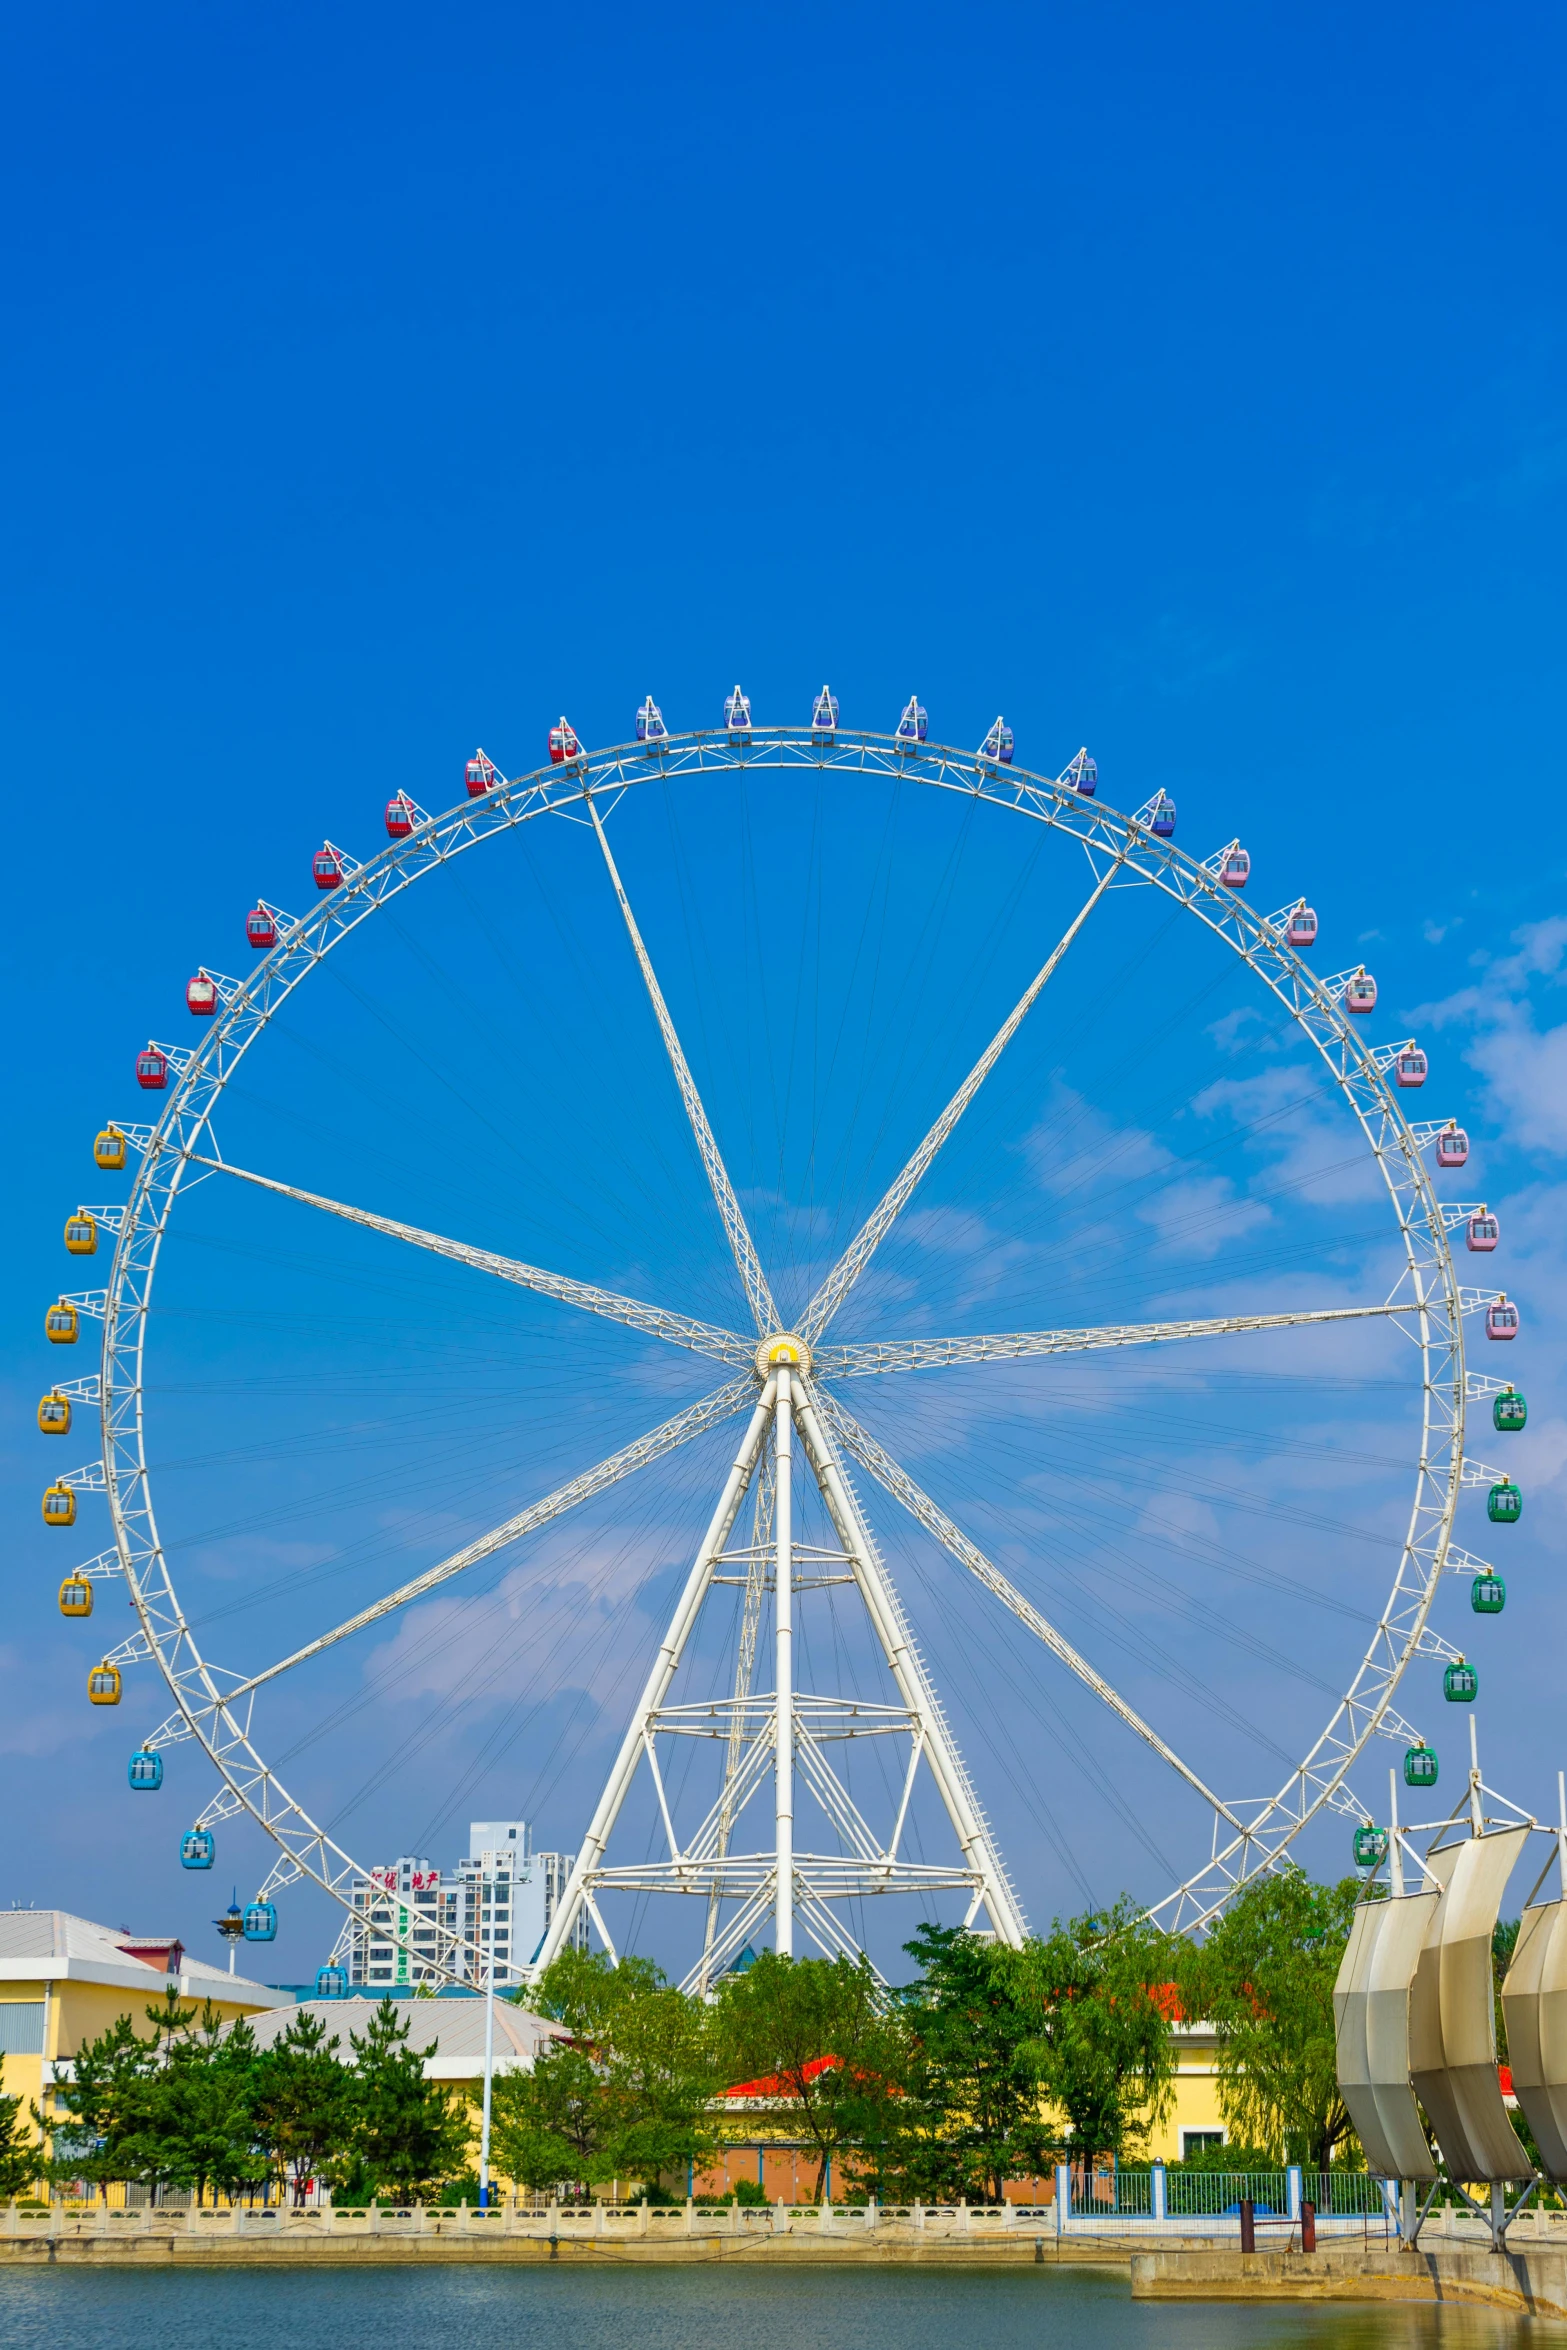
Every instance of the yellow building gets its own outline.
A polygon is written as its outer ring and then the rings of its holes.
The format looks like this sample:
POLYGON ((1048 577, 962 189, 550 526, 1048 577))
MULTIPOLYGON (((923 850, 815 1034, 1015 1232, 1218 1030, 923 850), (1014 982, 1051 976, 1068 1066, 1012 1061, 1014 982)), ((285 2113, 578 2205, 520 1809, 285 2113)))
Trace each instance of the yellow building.
MULTIPOLYGON (((817 2158, 799 2130, 797 2106, 770 2081, 762 2080, 730 2088, 719 2102, 725 2146, 712 2166, 694 2179, 696 2193, 725 2194, 742 2181, 758 2183, 770 2200, 798 2201, 812 2194, 817 2158)), ((1172 2162, 1229 2137, 1217 2098, 1217 2037, 1212 2024, 1173 2022, 1175 2062, 1169 2115, 1151 2129, 1146 2152, 1152 2160, 1172 2162)), ((1054 2173, 1008 2181, 1007 2200, 1027 2205, 1051 2202, 1055 2194, 1054 2173)))
POLYGON ((1217 2037, 1211 2024, 1176 2022, 1173 2027, 1176 2066, 1172 2106, 1167 2121, 1155 2126, 1150 2135, 1149 2152, 1154 2159, 1168 2161, 1181 2160, 1201 2146, 1227 2142, 1229 2135, 1218 2104, 1217 2037))
POLYGON ((47 2113, 46 2090, 69 2080, 75 2052, 126 2014, 142 2035, 150 2030, 145 2011, 173 1985, 183 2001, 200 2006, 209 1999, 225 2020, 295 2005, 291 1994, 190 1959, 176 1937, 120 1933, 58 1910, 0 1910, 0 2053, 4 2054, 3 2089, 24 2096, 23 2114, 36 2102, 47 2113))

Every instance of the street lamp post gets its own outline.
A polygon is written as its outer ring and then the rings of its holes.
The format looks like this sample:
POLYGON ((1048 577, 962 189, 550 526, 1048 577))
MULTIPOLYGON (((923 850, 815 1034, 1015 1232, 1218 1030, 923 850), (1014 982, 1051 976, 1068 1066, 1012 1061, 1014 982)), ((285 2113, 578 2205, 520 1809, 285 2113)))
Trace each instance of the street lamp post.
POLYGON ((479 2204, 481 2209, 488 2208, 494 2041, 494 1960, 492 1943, 487 1959, 484 2069, 479 2181, 479 2204))
POLYGON ((229 1909, 213 1923, 228 1947, 228 1974, 234 1976, 237 1942, 244 1937, 244 1913, 237 1901, 237 1886, 231 1894, 231 1903, 229 1909))

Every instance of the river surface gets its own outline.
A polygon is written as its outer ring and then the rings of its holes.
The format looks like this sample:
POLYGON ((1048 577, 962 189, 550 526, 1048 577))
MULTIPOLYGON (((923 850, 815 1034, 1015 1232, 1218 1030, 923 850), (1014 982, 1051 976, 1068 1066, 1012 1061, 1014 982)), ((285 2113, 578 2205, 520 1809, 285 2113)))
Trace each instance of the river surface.
POLYGON ((164 2273, 45 2271, 0 2274, 0 2350, 335 2350, 384 2339, 462 2350, 737 2350, 761 2342, 783 2350, 1565 2350, 1567 2327, 1471 2308, 1400 2304, 1262 2306, 1131 2302, 1125 2271, 1041 2270, 974 2272, 804 2269, 766 2273, 720 2269, 569 2270, 501 2269, 164 2273))

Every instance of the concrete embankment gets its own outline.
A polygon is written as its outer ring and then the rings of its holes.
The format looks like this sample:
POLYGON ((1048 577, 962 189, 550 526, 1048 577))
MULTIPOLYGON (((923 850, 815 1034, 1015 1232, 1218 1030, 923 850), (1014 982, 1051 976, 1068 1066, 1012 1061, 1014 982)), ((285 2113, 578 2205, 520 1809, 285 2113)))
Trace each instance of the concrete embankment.
POLYGON ((44 2236, 0 2242, 0 2268, 57 2266, 214 2268, 479 2265, 648 2266, 727 2263, 736 2266, 934 2266, 981 2269, 1047 2264, 1126 2267, 1130 2248, 1019 2237, 964 2243, 954 2238, 894 2239, 886 2232, 871 2238, 703 2234, 644 2243, 588 2238, 420 2236, 193 2236, 177 2228, 130 2237, 44 2236))
POLYGON ((651 2265, 942 2267, 952 2269, 1072 2265, 1129 2269, 1133 2298, 1199 2300, 1461 2301, 1554 2319, 1567 2319, 1567 2244, 1522 2243, 1505 2255, 1438 2237, 1411 2253, 1358 2240, 1323 2244, 1311 2255, 1288 2249, 1242 2255, 1231 2243, 1149 2249, 1147 2234, 1058 2233, 1040 2214, 976 2209, 893 2216, 847 2211, 705 2211, 693 2207, 648 2213, 623 2210, 308 2212, 64 2210, 27 2215, 13 2209, 0 2229, 0 2267, 277 2268, 557 2264, 576 2268, 651 2265))
POLYGON ((652 2213, 560 2211, 553 2215, 508 2211, 355 2213, 68 2211, 15 2217, 0 2237, 0 2266, 260 2266, 563 2265, 938 2265, 968 2268, 1066 2263, 1126 2267, 1132 2244, 1058 2235, 1034 2216, 982 2210, 893 2219, 849 2212, 693 2211, 652 2213))
POLYGON ((1231 2300, 1283 2301, 1326 2300, 1456 2302, 1485 2305, 1545 2318, 1567 2319, 1567 2249, 1544 2245, 1498 2254, 1479 2249, 1370 2250, 1357 2247, 1325 2248, 1311 2254, 1279 2250, 1245 2254, 1231 2250, 1137 2250, 1130 2261, 1133 2298, 1204 2301, 1231 2300))

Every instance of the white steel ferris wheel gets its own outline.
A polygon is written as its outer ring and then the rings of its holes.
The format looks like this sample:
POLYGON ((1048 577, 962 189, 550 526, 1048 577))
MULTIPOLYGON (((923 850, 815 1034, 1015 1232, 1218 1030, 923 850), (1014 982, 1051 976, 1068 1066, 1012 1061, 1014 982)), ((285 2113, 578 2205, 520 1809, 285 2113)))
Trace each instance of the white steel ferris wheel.
MULTIPOLYGON (((95 1585, 122 1577, 140 1626, 89 1677, 94 1703, 118 1703, 125 1669, 155 1661, 174 1703, 129 1763, 132 1787, 159 1787, 166 1749, 194 1740, 220 1781, 183 1842, 185 1865, 210 1867, 220 1824, 248 1813, 279 1851, 245 1918, 250 1939, 271 1938, 279 1890, 309 1879, 344 1903, 364 1868, 286 1786, 262 1749, 261 1717, 269 1687, 729 1422, 724 1471, 694 1503, 686 1570, 534 1963, 547 1965, 586 1914, 612 1954, 614 1897, 683 1895, 702 1924, 689 1982, 704 1988, 752 1938, 831 1953, 861 1947, 854 1906, 875 1895, 945 1896, 960 1916, 1016 1943, 1025 1913, 866 1503, 872 1490, 907 1514, 1009 1620, 1040 1673, 1065 1672, 1194 1799, 1207 1823, 1203 1849, 1151 1907, 1171 1927, 1200 1928, 1248 1878, 1277 1864, 1317 1813, 1369 1817, 1349 1778, 1379 1734, 1410 1750, 1418 1785, 1425 1744, 1394 1703, 1412 1658, 1439 1658, 1462 1699, 1464 1660, 1427 1621, 1444 1569, 1500 1587, 1500 1579, 1450 1540, 1461 1488, 1488 1486, 1493 1521, 1518 1515, 1517 1487, 1464 1455, 1465 1403, 1492 1397, 1497 1429, 1522 1425, 1523 1403, 1503 1381, 1465 1372, 1463 1319, 1477 1314, 1494 1340, 1517 1333, 1517 1307, 1456 1279, 1448 1233, 1485 1254, 1498 1226, 1483 1205, 1439 1201, 1431 1167, 1461 1168, 1469 1145, 1454 1119, 1410 1123, 1402 1101, 1428 1074, 1415 1041, 1366 1042, 1377 986, 1362 966, 1318 978, 1305 962, 1318 922, 1302 898, 1263 918, 1244 903, 1251 861, 1236 840, 1198 861, 1174 846, 1175 807, 1161 791, 1128 816, 1103 804, 1086 750, 1054 779, 1018 769, 1003 720, 972 754, 931 743, 915 698, 890 736, 845 730, 825 688, 806 728, 757 728, 737 687, 720 730, 672 735, 649 700, 630 744, 590 755, 564 719, 550 733, 550 764, 509 782, 481 752, 467 764, 465 800, 433 817, 399 792, 385 809, 388 846, 362 863, 327 842, 311 864, 318 901, 300 918, 261 900, 246 921, 257 963, 245 981, 202 967, 186 994, 206 1033, 192 1050, 149 1042, 136 1067, 158 1122, 109 1125, 95 1147, 106 1173, 137 1161, 127 1205, 79 1210, 66 1235, 77 1255, 115 1242, 106 1289, 65 1295, 47 1317, 52 1341, 102 1320, 101 1372, 45 1397, 39 1426, 63 1433, 73 1402, 101 1407, 103 1458, 50 1487, 45 1519, 74 1523, 78 1494, 106 1495, 114 1544, 66 1580, 61 1609, 90 1615, 95 1585), (182 1606, 153 1514, 144 1408, 153 1281, 182 1191, 214 1178, 281 1198, 707 1360, 722 1376, 709 1393, 285 1654, 246 1672, 213 1661, 182 1606), (893 1393, 907 1376, 1335 1324, 1394 1327, 1419 1350, 1421 1434, 1393 1583, 1323 1728, 1271 1793, 1223 1793, 1181 1727, 1151 1722, 922 1486, 853 1408, 856 1381, 893 1393), (418 880, 546 818, 585 829, 614 899, 742 1287, 752 1326, 737 1330, 379 1214, 225 1159, 212 1123, 242 1059, 339 945, 418 880), (1080 1327, 835 1339, 835 1320, 1105 898, 1155 892, 1246 965, 1315 1050, 1386 1186, 1401 1262, 1391 1289, 1358 1302, 1080 1327), (732 1181, 610 841, 617 809, 647 782, 741 781, 759 774, 919 785, 1079 849, 1089 869, 1086 895, 973 1065, 803 1306, 786 1321, 732 1181), (796 1665, 800 1602, 838 1586, 851 1595, 879 1673, 808 1687, 796 1665), (728 1692, 697 1694, 681 1674, 704 1610, 735 1613, 728 1692), (907 1823, 922 1788, 951 1830, 944 1859, 911 1854, 907 1823), (616 1827, 638 1782, 659 1837, 640 1860, 616 1851, 616 1827), (879 1811, 845 1765, 865 1741, 896 1761, 879 1811), (696 1745, 713 1765, 698 1796, 669 1758, 696 1745)), ((427 1972, 476 1976, 483 1958, 450 1938, 418 1955, 427 1972)))

